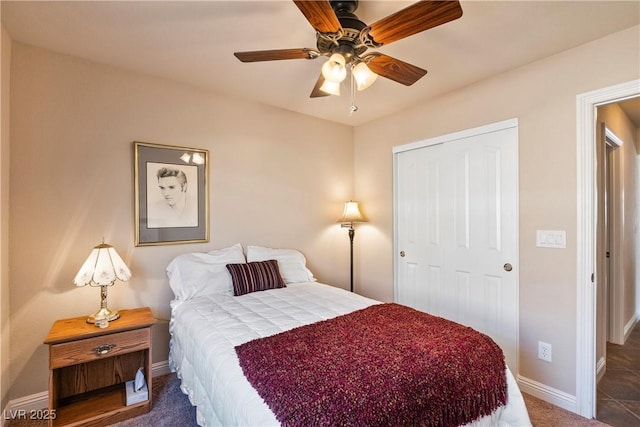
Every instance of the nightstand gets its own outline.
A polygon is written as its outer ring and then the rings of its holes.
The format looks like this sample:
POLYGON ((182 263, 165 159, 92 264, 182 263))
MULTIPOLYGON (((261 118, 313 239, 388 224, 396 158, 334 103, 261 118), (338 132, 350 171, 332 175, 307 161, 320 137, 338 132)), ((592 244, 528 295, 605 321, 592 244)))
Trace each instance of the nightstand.
POLYGON ((151 328, 155 321, 150 309, 146 307, 129 310, 119 310, 120 318, 110 323, 107 328, 102 329, 86 322, 86 316, 60 320, 54 323, 44 343, 49 346, 49 427, 71 425, 96 426, 110 424, 147 413, 152 407, 151 354, 151 328), (126 406, 125 382, 134 379, 136 372, 143 367, 148 388, 149 400, 126 406))

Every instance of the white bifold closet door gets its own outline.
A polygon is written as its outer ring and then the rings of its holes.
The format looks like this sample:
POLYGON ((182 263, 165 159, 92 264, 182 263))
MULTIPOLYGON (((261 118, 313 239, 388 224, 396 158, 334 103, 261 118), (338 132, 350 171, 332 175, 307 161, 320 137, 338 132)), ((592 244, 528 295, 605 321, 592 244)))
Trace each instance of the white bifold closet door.
POLYGON ((400 147, 394 148, 395 270, 395 299, 399 303, 470 326, 492 337, 503 349, 507 363, 513 372, 517 372, 518 310, 518 214, 517 120, 511 120, 400 147))

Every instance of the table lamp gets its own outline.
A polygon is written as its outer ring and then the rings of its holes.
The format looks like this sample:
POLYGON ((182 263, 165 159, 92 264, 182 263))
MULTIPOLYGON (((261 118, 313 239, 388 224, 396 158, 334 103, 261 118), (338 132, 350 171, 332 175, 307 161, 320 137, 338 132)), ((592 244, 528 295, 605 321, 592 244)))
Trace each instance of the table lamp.
POLYGON ((103 243, 94 247, 92 251, 73 280, 76 286, 83 286, 88 285, 101 288, 101 305, 98 311, 87 318, 87 323, 96 323, 96 320, 100 321, 105 319, 110 322, 119 318, 119 312, 110 310, 107 306, 107 291, 108 287, 113 285, 117 279, 121 281, 128 281, 131 276, 130 270, 116 251, 114 247, 108 244, 103 243))

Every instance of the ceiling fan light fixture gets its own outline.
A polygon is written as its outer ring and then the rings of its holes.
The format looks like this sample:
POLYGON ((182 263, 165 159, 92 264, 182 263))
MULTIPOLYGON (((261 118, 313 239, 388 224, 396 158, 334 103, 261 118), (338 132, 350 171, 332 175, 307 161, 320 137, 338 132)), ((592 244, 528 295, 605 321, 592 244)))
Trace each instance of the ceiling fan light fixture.
POLYGON ((360 62, 352 68, 352 74, 355 80, 358 91, 364 90, 371 86, 377 79, 378 75, 370 70, 368 66, 364 62, 360 62))
POLYGON ((346 74, 345 59, 341 54, 335 53, 323 64, 322 69, 322 74, 326 81, 337 83, 341 82, 346 78, 346 74))
POLYGON ((298 48, 240 52, 233 53, 241 62, 254 62, 299 59, 314 59, 322 56, 330 58, 322 65, 322 72, 317 79, 309 98, 317 98, 329 95, 340 95, 340 83, 345 80, 349 71, 353 74, 349 85, 352 102, 350 112, 358 109, 354 102, 356 90, 361 91, 372 85, 378 75, 409 87, 425 75, 427 71, 421 68, 381 53, 365 54, 368 49, 376 49, 394 42, 460 18, 463 13, 459 0, 435 1, 419 0, 408 6, 371 24, 367 24, 354 14, 360 0, 313 1, 293 0, 296 6, 316 32, 316 49, 298 48))
POLYGON ((332 95, 340 96, 340 82, 333 82, 329 80, 325 80, 319 89, 321 91, 329 94, 332 95))

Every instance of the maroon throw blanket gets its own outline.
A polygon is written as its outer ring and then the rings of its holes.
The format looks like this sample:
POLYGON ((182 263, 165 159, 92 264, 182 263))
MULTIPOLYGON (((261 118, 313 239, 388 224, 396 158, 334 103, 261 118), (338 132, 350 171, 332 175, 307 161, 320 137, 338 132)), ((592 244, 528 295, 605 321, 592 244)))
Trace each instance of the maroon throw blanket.
POLYGON ((493 340, 471 328, 400 305, 391 303, 377 305, 328 320, 301 327, 272 336, 251 341, 235 348, 245 375, 283 426, 387 426, 392 425, 455 426, 467 423, 489 414, 507 401, 506 368, 502 351, 493 340))

